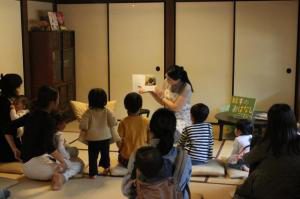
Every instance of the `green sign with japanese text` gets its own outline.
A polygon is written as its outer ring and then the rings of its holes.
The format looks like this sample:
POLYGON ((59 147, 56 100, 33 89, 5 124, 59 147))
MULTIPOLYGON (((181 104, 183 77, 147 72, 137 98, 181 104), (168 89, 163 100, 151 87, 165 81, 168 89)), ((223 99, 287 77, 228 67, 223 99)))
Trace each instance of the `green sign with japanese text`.
POLYGON ((237 96, 233 96, 231 102, 229 110, 229 112, 233 114, 234 117, 243 119, 247 119, 251 120, 252 118, 255 106, 256 99, 254 98, 250 98, 237 96))

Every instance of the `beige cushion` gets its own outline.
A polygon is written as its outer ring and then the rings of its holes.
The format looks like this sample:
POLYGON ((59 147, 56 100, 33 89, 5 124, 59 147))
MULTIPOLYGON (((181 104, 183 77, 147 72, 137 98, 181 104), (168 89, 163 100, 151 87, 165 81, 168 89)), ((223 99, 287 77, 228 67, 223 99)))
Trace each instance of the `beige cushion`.
MULTIPOLYGON (((76 119, 80 120, 85 111, 88 109, 88 104, 83 102, 75 101, 70 101, 71 106, 76 118, 76 119)), ((108 101, 106 107, 112 112, 114 112, 116 101, 114 100, 112 101, 108 101)))
POLYGON ((128 173, 128 169, 120 165, 118 165, 112 168, 111 169, 111 175, 114 176, 118 176, 122 177, 126 175, 128 173))
POLYGON ((192 166, 192 176, 224 176, 225 174, 225 170, 223 164, 217 160, 210 160, 207 164, 203 165, 200 165, 192 166))
POLYGON ((248 172, 236 169, 230 168, 225 169, 227 170, 228 177, 233 179, 242 178, 247 178, 249 174, 248 172))
POLYGON ((23 174, 22 163, 16 162, 11 162, 9 163, 0 163, 0 172, 3 173, 10 173, 19 174, 23 174))

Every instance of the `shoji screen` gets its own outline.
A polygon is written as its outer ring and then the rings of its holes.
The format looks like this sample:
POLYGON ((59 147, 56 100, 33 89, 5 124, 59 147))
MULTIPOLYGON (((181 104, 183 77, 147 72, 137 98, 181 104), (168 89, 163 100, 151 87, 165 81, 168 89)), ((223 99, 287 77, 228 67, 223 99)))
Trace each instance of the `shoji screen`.
POLYGON ((263 2, 259 1, 247 2, 237 2, 236 23, 236 45, 235 58, 236 64, 235 71, 234 94, 236 95, 253 97, 257 99, 257 109, 266 110, 274 103, 284 102, 289 104, 293 107, 294 103, 295 81, 296 50, 297 40, 297 27, 298 5, 298 1, 267 1, 263 2), (286 72, 290 67, 291 73, 286 72))
MULTIPOLYGON (((161 84, 163 79, 164 47, 164 7, 163 3, 137 3, 133 4, 109 4, 109 26, 110 58, 110 73, 111 99, 117 100, 116 114, 118 118, 122 118, 127 115, 123 104, 123 100, 126 94, 132 91, 132 74, 154 74, 158 79, 158 83, 161 84), (161 69, 158 73, 155 69, 156 66, 160 66, 161 69)), ((159 106, 150 95, 151 94, 147 93, 143 95, 143 107, 151 110, 151 114, 159 106)))
POLYGON ((214 121, 214 115, 226 104, 230 103, 232 84, 233 31, 233 2, 200 2, 198 3, 176 3, 176 63, 184 66, 187 71, 194 88, 192 103, 204 103, 208 105, 210 109, 209 121, 214 121))

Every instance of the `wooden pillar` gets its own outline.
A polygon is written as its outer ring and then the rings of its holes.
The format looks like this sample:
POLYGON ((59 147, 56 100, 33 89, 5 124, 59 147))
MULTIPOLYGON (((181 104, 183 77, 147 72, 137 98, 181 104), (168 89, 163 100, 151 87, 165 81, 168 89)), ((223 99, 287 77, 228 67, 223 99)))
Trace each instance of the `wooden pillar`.
POLYGON ((296 72, 295 70, 296 75, 295 96, 294 105, 294 109, 297 120, 298 122, 300 118, 300 83, 300 23, 299 25, 300 19, 300 2, 298 2, 298 25, 297 42, 297 51, 296 68, 296 72))
POLYGON ((25 95, 30 98, 31 96, 31 84, 30 69, 30 65, 29 46, 29 42, 28 23, 28 0, 22 0, 20 1, 21 19, 21 23, 22 39, 23 59, 23 67, 24 81, 25 95))
POLYGON ((166 72, 168 67, 171 65, 175 64, 175 38, 176 40, 175 33, 175 28, 176 8, 176 1, 174 0, 165 0, 165 31, 164 29, 165 35, 165 40, 164 53, 165 57, 164 64, 165 73, 166 72))
POLYGON ((53 5, 53 12, 57 12, 57 3, 58 1, 57 0, 53 0, 52 7, 53 5))

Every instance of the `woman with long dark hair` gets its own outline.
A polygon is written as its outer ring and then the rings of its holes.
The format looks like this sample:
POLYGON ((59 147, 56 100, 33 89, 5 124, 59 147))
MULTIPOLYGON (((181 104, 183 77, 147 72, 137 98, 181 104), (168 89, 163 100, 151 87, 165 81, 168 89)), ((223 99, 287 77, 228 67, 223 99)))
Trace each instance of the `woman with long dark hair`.
POLYGON ((16 158, 21 159, 23 163, 23 170, 26 177, 37 180, 52 180, 52 186, 53 190, 59 190, 66 181, 72 176, 78 173, 81 169, 81 164, 78 162, 72 162, 67 164, 62 155, 58 151, 54 143, 54 137, 57 129, 56 126, 56 121, 51 113, 57 110, 59 102, 59 95, 57 90, 48 86, 44 86, 39 89, 37 99, 34 110, 30 113, 12 122, 5 135, 9 139, 10 147, 14 145, 11 133, 15 129, 21 126, 24 126, 24 134, 22 138, 21 156, 20 158, 16 152, 16 158))
POLYGON ((256 165, 256 168, 250 174, 246 181, 237 190, 235 196, 236 199, 241 198, 270 198, 274 199, 278 198, 300 198, 300 150, 300 136, 298 132, 294 113, 288 104, 275 104, 268 110, 268 120, 267 129, 263 139, 262 139, 261 143, 257 144, 249 153, 245 154, 244 159, 249 165, 256 165))
POLYGON ((22 80, 20 76, 17 74, 7 74, 5 75, 0 77, 0 91, 1 89, 0 96, 0 162, 10 162, 17 161, 14 154, 19 154, 20 152, 20 148, 21 144, 19 138, 18 140, 16 132, 15 130, 13 135, 12 133, 11 139, 15 142, 12 146, 10 146, 5 137, 5 129, 7 129, 11 122, 10 111, 11 106, 14 100, 19 94, 19 90, 22 84, 22 80))
POLYGON ((183 128, 192 124, 190 116, 191 103, 191 99, 193 88, 187 73, 184 69, 184 67, 176 65, 171 65, 168 69, 164 83, 162 89, 156 88, 155 92, 151 92, 151 94, 156 101, 160 104, 166 108, 171 110, 175 112, 175 114, 177 121, 177 127, 176 125, 177 132, 175 135, 175 141, 177 141, 180 133, 182 133, 183 128))

